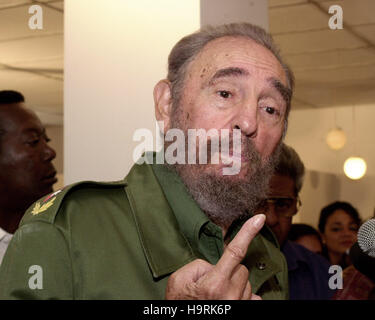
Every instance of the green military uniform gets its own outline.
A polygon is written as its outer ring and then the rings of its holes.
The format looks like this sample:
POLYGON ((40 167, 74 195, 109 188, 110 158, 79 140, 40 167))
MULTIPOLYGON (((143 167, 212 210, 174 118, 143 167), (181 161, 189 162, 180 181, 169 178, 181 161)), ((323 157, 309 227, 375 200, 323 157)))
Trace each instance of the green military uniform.
MULTIPOLYGON (((200 258, 215 264, 222 254, 224 245, 221 229, 208 219, 189 195, 179 177, 164 166, 143 164, 134 166, 124 181, 109 183, 83 182, 66 187, 61 191, 40 200, 27 211, 9 246, 0 269, 0 299, 164 299, 168 275, 195 259, 200 258)), ((244 262, 250 272, 250 281, 254 292, 266 299, 286 299, 288 290, 286 263, 271 232, 265 227, 252 241, 244 262)), ((231 239, 237 233, 242 223, 238 223, 228 232, 231 239)))

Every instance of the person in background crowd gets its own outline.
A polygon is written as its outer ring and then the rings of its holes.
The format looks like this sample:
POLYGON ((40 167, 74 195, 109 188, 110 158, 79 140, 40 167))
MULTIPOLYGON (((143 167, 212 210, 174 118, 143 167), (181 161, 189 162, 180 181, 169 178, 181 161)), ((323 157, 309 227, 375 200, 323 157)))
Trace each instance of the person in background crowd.
POLYGON ((328 205, 321 210, 318 227, 322 236, 323 246, 323 255, 329 260, 332 265, 339 265, 344 269, 351 264, 348 253, 353 244, 357 241, 357 234, 361 221, 358 211, 349 203, 337 201, 328 205))
POLYGON ((55 151, 48 145, 49 140, 41 122, 34 112, 25 107, 23 94, 10 90, 4 90, 0 92, 0 264, 10 241, 19 224, 22 217, 29 206, 42 196, 52 192, 52 186, 58 180, 55 178, 56 172, 52 162, 56 155, 55 151))
POLYGON ((301 202, 299 198, 299 193, 302 187, 304 174, 305 170, 304 165, 295 150, 283 143, 279 160, 276 166, 274 174, 270 181, 270 188, 268 196, 259 207, 257 212, 266 214, 266 224, 271 228, 279 243, 282 251, 286 258, 288 267, 289 289, 290 300, 310 300, 321 299, 326 300, 331 298, 334 293, 329 287, 329 263, 321 256, 312 252, 304 247, 287 239, 292 223, 292 218, 298 211, 301 202))
POLYGON ((323 246, 322 242, 321 237, 318 231, 311 226, 306 224, 299 223, 295 224, 292 224, 291 228, 288 235, 288 239, 301 245, 313 252, 318 254, 322 254, 322 250, 323 246))

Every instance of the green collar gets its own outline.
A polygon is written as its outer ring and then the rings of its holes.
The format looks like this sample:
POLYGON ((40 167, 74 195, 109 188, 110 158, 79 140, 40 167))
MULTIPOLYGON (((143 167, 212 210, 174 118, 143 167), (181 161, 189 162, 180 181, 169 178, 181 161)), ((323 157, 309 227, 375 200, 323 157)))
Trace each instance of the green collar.
POLYGON ((165 275, 173 272, 196 258, 190 245, 183 235, 183 233, 178 231, 179 227, 175 217, 153 173, 151 166, 146 164, 140 165, 135 164, 125 179, 127 185, 125 188, 130 204, 140 238, 143 249, 154 278, 158 278, 165 275), (168 242, 168 246, 164 245, 157 245, 163 241, 168 242))
MULTIPOLYGON (((151 165, 154 173, 173 212, 178 222, 179 227, 190 243, 194 248, 197 253, 198 249, 197 245, 199 241, 200 234, 202 227, 208 224, 212 224, 206 215, 201 210, 197 204, 188 193, 185 186, 179 176, 164 165, 151 165)), ((221 233, 220 228, 216 226, 212 226, 217 228, 221 233)))

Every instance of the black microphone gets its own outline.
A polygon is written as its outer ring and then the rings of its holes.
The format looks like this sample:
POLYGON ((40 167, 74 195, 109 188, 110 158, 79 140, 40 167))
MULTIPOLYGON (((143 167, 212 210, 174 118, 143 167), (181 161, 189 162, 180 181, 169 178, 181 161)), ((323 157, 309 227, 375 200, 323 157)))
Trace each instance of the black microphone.
POLYGON ((352 247, 349 254, 352 262, 355 268, 374 282, 375 282, 375 219, 370 219, 359 228, 358 235, 358 240, 352 247))

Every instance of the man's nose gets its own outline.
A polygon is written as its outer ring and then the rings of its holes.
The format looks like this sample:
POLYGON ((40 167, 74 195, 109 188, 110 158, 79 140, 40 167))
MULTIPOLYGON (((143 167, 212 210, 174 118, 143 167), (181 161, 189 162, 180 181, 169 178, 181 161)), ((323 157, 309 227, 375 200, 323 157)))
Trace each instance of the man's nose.
POLYGON ((56 153, 55 150, 46 143, 44 147, 43 156, 43 160, 46 161, 51 161, 56 157, 56 153))
POLYGON ((240 129, 242 133, 248 137, 256 138, 258 127, 257 101, 251 101, 253 102, 248 102, 239 110, 238 114, 233 123, 233 129, 240 129))

